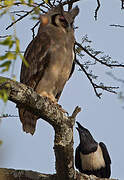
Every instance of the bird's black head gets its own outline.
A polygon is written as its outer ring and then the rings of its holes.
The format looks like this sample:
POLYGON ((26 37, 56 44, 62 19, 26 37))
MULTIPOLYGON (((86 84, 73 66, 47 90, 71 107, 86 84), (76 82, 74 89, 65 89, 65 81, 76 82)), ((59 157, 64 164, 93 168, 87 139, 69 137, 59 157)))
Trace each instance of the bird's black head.
POLYGON ((94 139, 92 135, 91 134, 88 129, 84 128, 79 122, 76 122, 78 126, 78 127, 75 128, 78 130, 80 139, 80 143, 79 148, 80 146, 80 151, 84 154, 88 154, 92 152, 95 152, 97 148, 98 144, 94 139))

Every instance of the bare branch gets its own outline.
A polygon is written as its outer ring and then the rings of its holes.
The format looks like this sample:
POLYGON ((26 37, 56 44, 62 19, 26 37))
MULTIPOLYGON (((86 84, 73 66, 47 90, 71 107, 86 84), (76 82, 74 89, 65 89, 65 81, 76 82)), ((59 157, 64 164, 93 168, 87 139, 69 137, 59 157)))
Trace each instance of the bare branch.
POLYGON ((68 2, 68 11, 70 11, 72 9, 73 3, 71 0, 67 0, 68 2))
POLYGON ((28 13, 24 13, 26 14, 22 16, 18 19, 10 24, 6 29, 7 30, 15 24, 30 14, 35 10, 33 8, 32 10, 27 12, 28 13))
POLYGON ((33 112, 53 126, 55 133, 54 148, 56 160, 56 168, 57 176, 59 180, 67 179, 70 180, 74 179, 75 173, 74 167, 73 146, 73 127, 75 120, 76 116, 78 113, 80 108, 76 108, 71 117, 69 117, 60 109, 60 105, 56 105, 46 97, 42 97, 38 94, 31 88, 21 83, 19 83, 10 79, 6 78, 0 77, 0 89, 2 90, 6 90, 8 93, 8 99, 16 103, 18 107, 22 106, 26 109, 33 112))
POLYGON ((11 117, 18 117, 20 116, 8 114, 1 114, 0 117, 0 119, 11 117))
POLYGON ((100 7, 100 0, 97 0, 97 7, 95 11, 95 17, 94 15, 95 19, 95 21, 96 19, 97 21, 98 11, 100 7))
POLYGON ((71 118, 75 119, 77 115, 81 110, 81 108, 77 106, 71 116, 71 118))
POLYGON ((114 89, 118 89, 118 87, 105 86, 102 84, 99 85, 95 84, 90 76, 90 75, 85 69, 81 63, 76 59, 75 61, 80 67, 84 73, 85 73, 91 84, 97 97, 100 98, 101 98, 102 93, 99 93, 98 94, 97 89, 101 89, 109 92, 117 94, 116 90, 115 92, 114 89))
POLYGON ((9 12, 13 14, 18 13, 27 13, 29 11, 19 10, 17 11, 15 11, 9 12))
POLYGON ((124 28, 124 26, 122 25, 114 24, 112 24, 109 26, 116 27, 124 28))
MULTIPOLYGON (((18 6, 26 4, 25 5, 32 7, 35 7, 35 4, 31 3, 33 4, 26 3, 26 2, 23 4, 22 2, 17 2, 12 4, 14 5, 12 6, 18 6)), ((7 5, 1 5, 0 3, 0 8, 2 9, 3 8, 7 8, 9 6, 7 5)))
POLYGON ((5 38, 10 36, 12 35, 3 35, 5 36, 0 36, 0 38, 5 38))
MULTIPOLYGON (((45 174, 37 172, 30 170, 20 170, 10 169, 4 168, 0 168, 0 179, 3 180, 15 180, 19 179, 20 180, 25 180, 23 179, 28 180, 60 180, 58 176, 58 179, 56 174, 45 174)), ((75 180, 77 179, 84 180, 84 179, 87 180, 104 180, 101 178, 99 178, 92 175, 89 176, 84 174, 78 173, 76 170, 76 173, 75 173, 77 177, 75 180)), ((108 180, 116 180, 114 179, 105 179, 108 180)))
POLYGON ((33 27, 32 29, 31 27, 32 32, 32 36, 34 40, 35 34, 34 29, 37 27, 40 22, 39 20, 33 27))
POLYGON ((75 46, 76 45, 79 47, 91 57, 97 61, 98 62, 106 66, 111 68, 114 67, 124 67, 124 64, 111 64, 113 63, 109 64, 99 59, 95 56, 93 55, 79 43, 77 42, 75 42, 75 46))
POLYGON ((121 9, 124 9, 124 0, 121 0, 121 9))
POLYGON ((31 10, 26 13, 18 19, 10 24, 6 29, 6 30, 13 26, 13 25, 24 18, 30 14, 38 7, 43 6, 41 5, 45 3, 43 2, 44 3, 40 3, 37 7, 35 7, 31 10))
MULTIPOLYGON (((73 4, 81 0, 71 0, 72 5, 73 4)), ((64 5, 68 4, 68 0, 67 0, 63 2, 62 1, 62 5, 64 5)))

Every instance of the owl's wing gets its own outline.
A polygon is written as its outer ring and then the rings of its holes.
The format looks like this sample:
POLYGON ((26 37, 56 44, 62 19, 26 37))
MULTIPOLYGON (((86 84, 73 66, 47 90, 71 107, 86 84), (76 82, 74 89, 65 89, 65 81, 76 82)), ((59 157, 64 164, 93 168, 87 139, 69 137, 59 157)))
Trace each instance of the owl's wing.
POLYGON ((31 41, 31 42, 28 46, 25 52, 24 56, 29 65, 29 67, 26 67, 24 63, 22 63, 20 79, 20 83, 21 82, 33 88, 36 86, 38 79, 38 75, 40 71, 40 75, 42 75, 44 70, 44 65, 47 64, 47 57, 49 52, 48 52, 51 45, 51 43, 50 36, 46 33, 48 32, 43 32, 39 34, 31 41))

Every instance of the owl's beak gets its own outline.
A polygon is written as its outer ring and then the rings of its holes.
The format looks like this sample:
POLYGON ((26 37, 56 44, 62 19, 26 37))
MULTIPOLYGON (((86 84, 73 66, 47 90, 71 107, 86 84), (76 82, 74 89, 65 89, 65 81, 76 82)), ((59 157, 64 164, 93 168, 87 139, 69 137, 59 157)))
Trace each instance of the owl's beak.
POLYGON ((72 29, 71 24, 68 24, 67 31, 70 31, 72 29))

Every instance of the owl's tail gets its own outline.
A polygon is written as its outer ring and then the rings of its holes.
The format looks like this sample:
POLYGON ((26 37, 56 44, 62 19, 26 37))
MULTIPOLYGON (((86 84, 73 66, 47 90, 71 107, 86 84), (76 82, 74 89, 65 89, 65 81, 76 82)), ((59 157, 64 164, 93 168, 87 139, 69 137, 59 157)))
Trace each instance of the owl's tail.
POLYGON ((29 133, 33 135, 35 131, 36 125, 37 119, 38 121, 38 116, 35 115, 28 111, 23 108, 19 108, 19 112, 20 120, 22 123, 23 131, 26 131, 24 132, 29 133))

